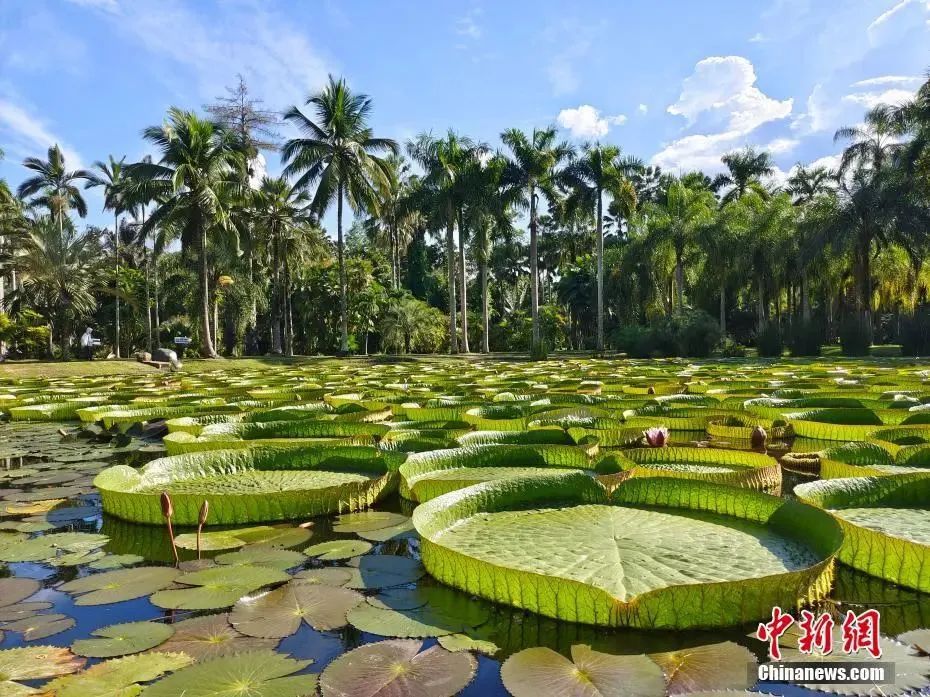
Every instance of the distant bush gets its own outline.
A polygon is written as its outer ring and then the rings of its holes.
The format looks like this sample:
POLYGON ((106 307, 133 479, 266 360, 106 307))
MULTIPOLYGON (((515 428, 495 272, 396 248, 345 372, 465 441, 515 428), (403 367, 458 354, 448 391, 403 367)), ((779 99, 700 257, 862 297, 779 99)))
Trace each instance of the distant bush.
POLYGON ((613 335, 613 342, 619 350, 625 352, 632 357, 641 358, 678 356, 687 357, 708 357, 719 342, 721 334, 717 323, 705 312, 698 310, 687 310, 656 319, 650 326, 630 325, 619 328, 613 335))
POLYGON ((795 357, 804 356, 820 356, 823 342, 823 329, 819 322, 813 321, 796 320, 792 325, 788 333, 788 338, 787 342, 790 354, 795 357))
POLYGON ((767 322, 761 329, 756 332, 755 338, 758 355, 761 357, 780 357, 784 350, 784 338, 780 327, 777 322, 767 322))
POLYGON ((840 339, 841 351, 844 356, 867 356, 871 347, 873 336, 870 324, 855 316, 849 316, 842 323, 840 327, 840 339))
POLYGON ((730 337, 726 337, 720 342, 719 349, 720 356, 724 358, 741 358, 746 356, 746 347, 743 345, 735 341, 730 337))
POLYGON ((900 339, 902 356, 930 356, 930 305, 922 305, 915 309, 913 317, 906 317, 901 319, 900 339))
POLYGON ((15 357, 32 358, 45 357, 48 353, 49 330, 39 314, 31 310, 24 310, 12 318, 4 313, 0 312, 0 341, 5 342, 10 355, 15 357))

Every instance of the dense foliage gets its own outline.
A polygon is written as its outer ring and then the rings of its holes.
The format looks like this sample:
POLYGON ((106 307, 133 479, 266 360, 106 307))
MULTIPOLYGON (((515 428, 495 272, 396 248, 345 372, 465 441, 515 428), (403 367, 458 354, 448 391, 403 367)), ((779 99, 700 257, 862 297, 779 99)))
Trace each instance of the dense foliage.
POLYGON ((4 313, 3 342, 19 355, 69 354, 86 323, 96 328, 116 356, 164 345, 183 333, 204 356, 274 353, 528 351, 535 356, 562 349, 621 349, 636 355, 705 355, 722 348, 731 355, 752 344, 764 355, 817 355, 822 342, 839 342, 847 354, 866 354, 871 343, 902 343, 908 353, 926 353, 928 271, 924 263, 930 243, 930 81, 907 104, 875 106, 858 126, 838 130, 836 140, 844 144, 838 171, 797 166, 779 183, 769 154, 748 148, 726 154, 716 179, 698 171, 673 176, 600 142, 578 147, 559 141, 555 128, 503 131, 500 150, 452 130, 439 136, 427 132, 402 145, 371 132, 372 100, 333 78, 323 90, 282 117, 296 137, 283 140, 281 119, 250 96, 243 82, 200 114, 172 107, 163 123, 142 131, 154 154, 138 164, 111 157, 88 170, 70 170, 60 147, 22 163, 29 173, 15 192, 0 181, 0 304, 4 313), (83 188, 99 187, 114 227, 78 226, 87 211, 83 188), (265 156, 280 152, 283 177, 264 176, 265 156), (324 230, 321 221, 335 215, 335 230, 324 230))

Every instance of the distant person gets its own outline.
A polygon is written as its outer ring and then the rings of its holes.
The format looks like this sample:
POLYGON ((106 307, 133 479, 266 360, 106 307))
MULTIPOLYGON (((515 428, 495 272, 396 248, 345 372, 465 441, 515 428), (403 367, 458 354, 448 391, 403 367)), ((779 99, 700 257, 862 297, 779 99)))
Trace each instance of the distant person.
POLYGON ((81 350, 84 359, 89 360, 93 360, 93 356, 95 341, 93 337, 93 331, 91 327, 87 327, 80 340, 81 350))

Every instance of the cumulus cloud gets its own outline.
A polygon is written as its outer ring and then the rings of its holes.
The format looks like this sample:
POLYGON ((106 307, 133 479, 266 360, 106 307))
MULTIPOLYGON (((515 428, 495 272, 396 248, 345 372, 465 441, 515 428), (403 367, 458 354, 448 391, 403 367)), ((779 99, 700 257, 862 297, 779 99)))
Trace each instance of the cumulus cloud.
POLYGON ((646 114, 648 111, 648 105, 642 103, 638 105, 638 111, 643 114, 646 114))
POLYGON ((822 84, 816 84, 806 102, 807 110, 794 119, 791 125, 792 130, 807 134, 824 131, 837 126, 840 111, 836 105, 836 100, 830 98, 822 84))
POLYGON ((652 163, 672 172, 698 170, 709 172, 719 171, 723 167, 720 159, 723 154, 738 147, 741 139, 741 133, 734 131, 708 135, 689 135, 667 144, 650 159, 652 163))
POLYGON ((869 91, 850 94, 843 97, 844 101, 859 105, 868 109, 884 104, 889 105, 898 105, 913 98, 914 94, 913 90, 893 88, 881 91, 869 91))
POLYGON ((748 59, 740 56, 712 56, 698 62, 691 76, 684 80, 678 101, 667 108, 668 113, 683 116, 691 126, 700 118, 706 117, 713 122, 724 124, 726 130, 748 133, 764 123, 785 118, 792 112, 793 99, 778 100, 765 95, 756 85, 757 79, 753 65, 748 59))
POLYGON ((627 120, 626 115, 602 116, 600 111, 591 105, 583 104, 576 108, 570 108, 561 110, 557 117, 557 123, 563 128, 569 130, 573 137, 581 139, 594 139, 604 137, 609 131, 611 125, 623 125, 627 120))
POLYGON ((59 137, 34 113, 8 99, 0 98, 0 142, 4 142, 7 153, 19 157, 34 156, 38 155, 44 157, 46 149, 57 143, 63 152, 69 169, 78 169, 83 167, 80 155, 72 149, 59 137))

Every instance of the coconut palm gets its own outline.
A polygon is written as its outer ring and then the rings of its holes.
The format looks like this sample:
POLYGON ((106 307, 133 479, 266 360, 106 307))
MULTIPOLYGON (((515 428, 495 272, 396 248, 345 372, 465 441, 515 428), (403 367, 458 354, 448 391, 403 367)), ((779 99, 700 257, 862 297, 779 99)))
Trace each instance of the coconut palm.
MULTIPOLYGON (((114 217, 114 255, 116 279, 116 289, 120 288, 120 236, 119 231, 120 215, 126 212, 130 206, 126 195, 127 181, 125 174, 125 156, 117 161, 111 154, 107 163, 99 161, 95 162, 92 169, 87 178, 85 189, 102 187, 104 191, 104 210, 112 210, 114 217)), ((115 358, 121 358, 120 343, 120 300, 118 292, 115 298, 115 358)))
POLYGON ((740 198, 751 188, 760 186, 760 178, 773 174, 774 168, 770 153, 749 147, 742 150, 731 152, 724 155, 721 160, 727 169, 726 173, 718 175, 713 181, 713 187, 716 191, 724 187, 730 187, 722 199, 724 203, 740 198))
POLYGON ((529 211, 530 251, 530 291, 532 326, 532 339, 531 352, 536 353, 540 352, 538 244, 538 206, 540 194, 546 198, 550 206, 557 200, 556 184, 559 174, 559 167, 571 157, 573 151, 567 143, 558 142, 555 127, 535 129, 529 135, 517 129, 509 129, 501 134, 501 139, 510 151, 510 160, 504 175, 507 186, 518 192, 514 202, 517 207, 529 211))
POLYGON ((242 190, 239 172, 241 155, 231 134, 215 124, 192 113, 171 107, 165 124, 145 128, 143 137, 158 148, 158 163, 143 162, 127 165, 126 172, 132 179, 136 197, 155 202, 155 207, 142 227, 144 235, 154 230, 179 236, 183 252, 195 249, 199 282, 198 312, 201 325, 201 353, 206 357, 217 357, 211 330, 210 279, 208 245, 211 238, 225 233, 232 234, 233 228, 230 222, 230 207, 242 190))
POLYGON ((889 159, 900 147, 896 139, 898 132, 894 109, 885 105, 878 105, 867 112, 862 125, 843 127, 837 130, 834 136, 834 142, 852 141, 843 151, 839 171, 841 177, 852 169, 864 168, 878 174, 889 159))
POLYGON ((343 205, 345 200, 356 215, 364 210, 375 214, 378 209, 378 189, 384 187, 390 171, 388 163, 375 153, 396 153, 400 150, 395 140, 374 137, 368 123, 373 105, 368 95, 352 93, 344 80, 330 76, 328 86, 307 100, 306 105, 311 107, 313 114, 309 116, 296 106, 286 112, 285 119, 297 127, 303 137, 288 140, 282 147, 285 176, 297 176, 296 187, 305 189, 317 185, 310 207, 319 218, 335 202, 337 209, 337 252, 340 280, 340 348, 343 353, 348 353, 347 283, 344 260, 343 205))
POLYGON ((598 352, 604 350, 604 202, 605 194, 618 201, 616 213, 627 219, 636 208, 636 191, 626 176, 639 166, 638 161, 621 159, 619 147, 597 144, 586 146, 580 155, 571 161, 560 177, 562 183, 570 192, 564 208, 568 211, 583 210, 594 217, 597 233, 597 335, 596 344, 598 352))
POLYGON ((836 172, 825 167, 805 167, 799 163, 787 181, 787 190, 794 198, 795 205, 803 206, 809 203, 818 196, 831 193, 836 190, 836 172))
POLYGON ((47 160, 31 157, 25 158, 22 166, 37 173, 22 182, 18 188, 17 195, 22 198, 32 197, 31 204, 41 206, 49 210, 59 227, 59 231, 63 233, 64 221, 71 209, 75 210, 82 219, 87 213, 86 203, 77 185, 78 181, 90 178, 91 174, 86 170, 81 169, 69 171, 66 166, 65 157, 59 146, 55 144, 48 148, 47 160))

